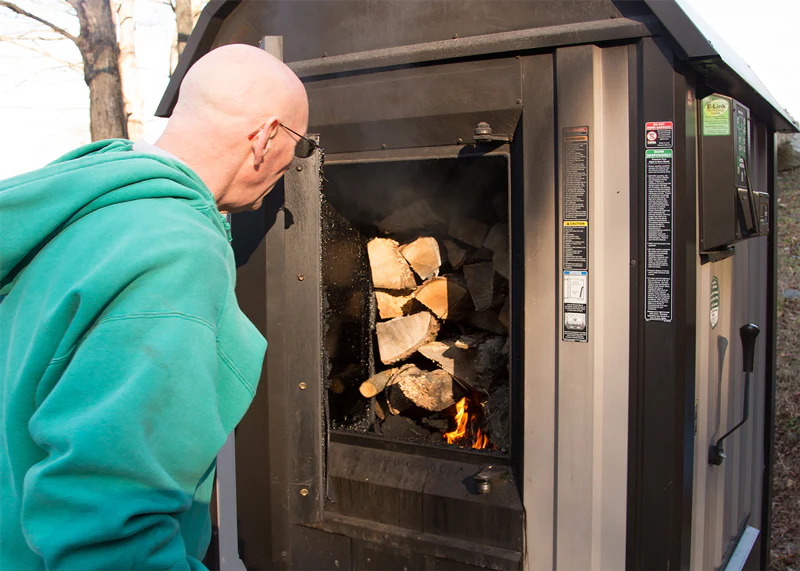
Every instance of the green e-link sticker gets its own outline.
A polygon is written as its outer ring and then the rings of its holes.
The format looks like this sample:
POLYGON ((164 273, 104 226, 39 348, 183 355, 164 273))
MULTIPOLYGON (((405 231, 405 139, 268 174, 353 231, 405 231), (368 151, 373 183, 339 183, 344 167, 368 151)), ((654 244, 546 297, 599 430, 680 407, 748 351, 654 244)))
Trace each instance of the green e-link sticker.
POLYGON ((731 133, 730 120, 731 100, 724 97, 711 95, 705 98, 702 103, 702 112, 703 136, 729 136, 731 133))
POLYGON ((714 276, 711 282, 710 307, 710 320, 711 328, 713 329, 717 326, 719 318, 720 297, 718 277, 714 276))

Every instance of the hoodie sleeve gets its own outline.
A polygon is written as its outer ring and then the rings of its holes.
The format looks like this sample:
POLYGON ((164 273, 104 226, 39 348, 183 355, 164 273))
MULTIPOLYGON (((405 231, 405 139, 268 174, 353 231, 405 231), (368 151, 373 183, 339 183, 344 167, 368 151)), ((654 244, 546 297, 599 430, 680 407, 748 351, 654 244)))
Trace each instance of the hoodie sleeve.
POLYGON ((231 396, 220 392, 215 325, 200 317, 181 313, 157 312, 110 316, 100 321, 80 344, 51 392, 43 399, 29 425, 30 434, 47 456, 28 471, 24 483, 22 529, 31 548, 43 558, 47 570, 130 569, 205 569, 201 563, 186 552, 199 554, 184 543, 179 519, 190 509, 199 485, 213 477, 213 462, 231 427, 219 417, 219 400, 231 396))

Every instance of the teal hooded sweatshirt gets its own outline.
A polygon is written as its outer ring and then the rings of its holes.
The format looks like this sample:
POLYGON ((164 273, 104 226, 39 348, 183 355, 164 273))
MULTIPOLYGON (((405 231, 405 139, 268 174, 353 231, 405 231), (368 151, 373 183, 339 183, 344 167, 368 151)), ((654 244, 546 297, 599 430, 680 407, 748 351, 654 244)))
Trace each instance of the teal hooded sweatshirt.
POLYGON ((179 161, 131 151, 132 142, 113 139, 84 146, 40 170, 0 182, 0 570, 110 570, 199 569, 210 539, 209 505, 216 455, 252 401, 267 343, 239 309, 234 293, 235 267, 227 224, 216 208, 213 196, 197 175, 179 161))

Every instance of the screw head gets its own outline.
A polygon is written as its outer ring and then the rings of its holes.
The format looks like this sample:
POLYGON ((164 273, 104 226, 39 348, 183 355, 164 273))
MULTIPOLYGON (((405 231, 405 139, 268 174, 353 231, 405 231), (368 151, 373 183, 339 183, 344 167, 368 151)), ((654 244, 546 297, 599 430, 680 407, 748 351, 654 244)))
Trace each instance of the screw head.
POLYGON ((460 36, 456 33, 454 33, 452 37, 454 39, 456 39, 460 36))
POLYGON ((297 171, 301 171, 303 170, 303 166, 302 165, 298 165, 296 168, 297 171))
POLYGON ((463 139, 462 138, 458 138, 457 140, 457 144, 461 144, 463 143, 463 139))
POLYGON ((304 390, 308 387, 307 386, 305 382, 300 382, 298 386, 301 389, 299 390, 304 390))
POLYGON ((381 144, 381 149, 384 150, 388 147, 387 146, 386 144, 381 144))
POLYGON ((522 102, 522 100, 521 99, 517 99, 516 102, 517 104, 521 104, 522 102))
POLYGON ((309 492, 308 489, 304 488, 303 487, 300 491, 300 495, 304 497, 308 496, 309 492))
POLYGON ((303 274, 298 274, 297 277, 298 281, 304 281, 305 277, 303 274))

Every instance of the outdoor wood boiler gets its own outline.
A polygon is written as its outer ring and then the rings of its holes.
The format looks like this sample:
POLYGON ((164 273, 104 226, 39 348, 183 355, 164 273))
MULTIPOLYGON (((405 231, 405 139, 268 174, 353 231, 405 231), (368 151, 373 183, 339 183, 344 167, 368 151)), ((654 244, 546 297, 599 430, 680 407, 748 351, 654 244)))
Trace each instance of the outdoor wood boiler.
POLYGON ((230 43, 256 44, 283 58, 307 85, 311 111, 309 131, 325 150, 296 162, 259 211, 232 217, 240 305, 270 342, 255 402, 218 459, 216 534, 207 563, 221 569, 557 569, 561 570, 766 568, 769 545, 775 355, 775 132, 797 129, 751 72, 673 2, 436 0, 300 1, 212 0, 191 36, 157 114, 168 117, 185 71, 210 48, 230 43))

